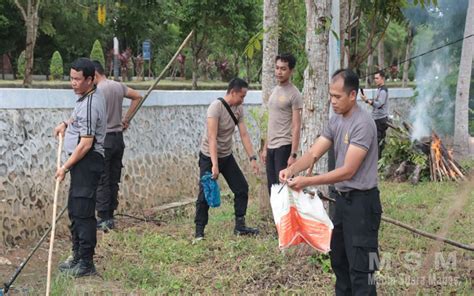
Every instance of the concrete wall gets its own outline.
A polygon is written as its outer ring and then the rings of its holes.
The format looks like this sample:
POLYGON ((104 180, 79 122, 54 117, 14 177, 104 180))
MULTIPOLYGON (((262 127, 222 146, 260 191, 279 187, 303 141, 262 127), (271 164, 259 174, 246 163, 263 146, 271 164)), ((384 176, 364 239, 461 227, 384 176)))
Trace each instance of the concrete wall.
MULTIPOLYGON (((53 178, 56 164, 57 140, 51 136, 56 124, 69 117, 76 98, 70 90, 27 89, 0 89, 0 244, 13 245, 21 241, 36 240, 50 223, 55 180, 53 178)), ((224 95, 223 91, 154 91, 134 119, 130 128, 125 134, 126 147, 120 194, 121 209, 136 212, 165 203, 195 196, 197 192, 198 176, 197 157, 201 138, 204 128, 205 116, 208 104, 217 97, 224 95)), ((248 160, 237 135, 234 150, 244 171, 248 171, 248 160)), ((245 110, 261 104, 260 91, 250 91, 246 98, 245 110)), ((409 107, 409 98, 391 99, 391 109, 406 113, 409 107)), ((260 136, 251 117, 247 116, 253 143, 255 148, 260 136)), ((68 179, 62 184, 59 196, 59 208, 64 207, 67 194, 68 179)), ((412 92, 401 89, 398 95, 412 96, 412 92)), ((60 224, 63 231, 68 223, 64 221, 60 224)), ((392 96, 398 93, 394 90, 390 90, 392 96)), ((367 89, 367 95, 371 98, 371 91, 367 89)), ((63 161, 67 156, 63 153, 63 161)))

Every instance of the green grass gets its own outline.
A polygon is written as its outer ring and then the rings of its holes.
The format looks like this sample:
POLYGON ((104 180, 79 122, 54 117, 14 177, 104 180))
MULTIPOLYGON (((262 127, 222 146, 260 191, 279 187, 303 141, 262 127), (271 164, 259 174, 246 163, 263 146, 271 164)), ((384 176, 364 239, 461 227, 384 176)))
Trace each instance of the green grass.
MULTIPOLYGON (((162 79, 155 89, 166 90, 192 90, 192 81, 188 80, 168 80, 162 79)), ((70 89, 70 81, 33 81, 33 88, 43 88, 66 89, 70 89)), ((223 90, 227 89, 228 82, 216 81, 198 81, 198 90, 223 90)), ((147 90, 156 80, 151 80, 149 81, 138 81, 124 82, 128 86, 138 90, 147 90)), ((22 88, 23 80, 0 80, 0 88, 22 88)), ((260 84, 251 84, 250 88, 256 90, 261 88, 260 84)))
MULTIPOLYGON (((260 217, 254 198, 250 202, 247 218, 248 225, 260 227, 261 233, 258 237, 237 237, 233 235, 233 207, 231 198, 224 194, 221 208, 210 209, 210 220, 206 230, 206 240, 193 244, 194 225, 193 220, 194 210, 192 206, 181 211, 177 218, 168 217, 166 225, 158 226, 147 224, 134 225, 120 231, 115 231, 103 236, 97 248, 97 266, 104 280, 92 285, 96 293, 111 291, 111 285, 125 294, 153 295, 160 294, 285 294, 332 295, 335 278, 332 273, 328 256, 317 253, 304 256, 301 248, 293 248, 283 253, 279 251, 273 221, 260 217), (108 283, 109 288, 105 289, 103 283, 108 283)), ((474 236, 472 213, 474 209, 474 195, 472 185, 452 183, 422 183, 416 186, 395 183, 383 182, 381 186, 384 214, 429 232, 437 232, 448 219, 454 219, 447 237, 469 244, 474 236), (462 198, 464 193, 470 195, 457 217, 446 217, 455 199, 462 198)), ((412 285, 401 279, 408 278, 415 280, 428 273, 403 256, 412 252, 419 252, 422 260, 430 259, 427 253, 434 242, 387 223, 383 223, 380 232, 380 248, 382 255, 389 255, 392 259, 392 266, 384 266, 378 274, 382 279, 395 279, 395 283, 387 282, 379 286, 379 294, 400 295, 411 293, 468 295, 471 290, 470 263, 473 258, 472 254, 447 245, 440 247, 445 255, 455 251, 457 261, 455 268, 433 270, 428 272, 441 278, 456 277, 455 283, 435 285, 423 284, 412 285)), ((80 283, 71 284, 69 279, 56 278, 53 288, 58 294, 74 294, 78 291, 83 291, 80 283)))

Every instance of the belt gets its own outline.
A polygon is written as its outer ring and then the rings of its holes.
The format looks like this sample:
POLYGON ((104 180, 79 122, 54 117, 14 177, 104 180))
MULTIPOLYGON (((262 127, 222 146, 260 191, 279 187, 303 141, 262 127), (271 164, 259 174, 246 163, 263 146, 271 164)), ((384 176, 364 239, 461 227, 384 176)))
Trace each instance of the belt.
POLYGON ((115 131, 117 132, 107 132, 106 135, 114 135, 112 136, 122 135, 122 132, 121 132, 115 131))
POLYGON ((379 188, 375 187, 367 190, 358 190, 356 189, 348 191, 342 191, 334 190, 336 194, 342 197, 349 197, 355 195, 367 194, 374 191, 378 189, 379 188))

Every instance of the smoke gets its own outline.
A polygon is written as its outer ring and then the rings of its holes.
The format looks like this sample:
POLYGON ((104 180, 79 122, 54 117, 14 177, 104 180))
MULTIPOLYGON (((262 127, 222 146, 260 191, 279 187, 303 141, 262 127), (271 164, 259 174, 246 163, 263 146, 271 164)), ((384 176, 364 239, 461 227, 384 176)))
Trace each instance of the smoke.
MULTIPOLYGON (((410 120, 413 124, 412 141, 431 135, 432 130, 443 135, 452 133, 454 121, 455 88, 462 42, 460 42, 425 55, 412 61, 415 72, 416 90, 415 95, 416 103, 409 116, 410 120)), ((440 0, 437 7, 432 6, 425 9, 419 7, 407 9, 403 12, 415 30, 412 56, 426 52, 441 45, 462 37, 467 7, 467 0, 454 1, 446 0, 440 0)))

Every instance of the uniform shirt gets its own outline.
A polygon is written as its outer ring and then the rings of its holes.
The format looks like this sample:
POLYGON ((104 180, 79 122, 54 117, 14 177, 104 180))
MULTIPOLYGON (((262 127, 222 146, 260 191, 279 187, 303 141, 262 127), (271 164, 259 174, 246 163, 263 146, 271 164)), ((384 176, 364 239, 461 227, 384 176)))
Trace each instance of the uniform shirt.
POLYGON ((120 132, 123 130, 122 123, 122 109, 123 99, 127 92, 127 87, 125 84, 107 79, 105 79, 98 84, 97 88, 103 95, 105 99, 106 104, 107 124, 107 128, 106 132, 120 132))
POLYGON ((373 109, 372 112, 372 116, 374 120, 381 119, 387 117, 388 117, 388 91, 387 87, 384 85, 379 88, 378 87, 377 93, 372 105, 373 109))
POLYGON ((303 108, 303 100, 300 92, 293 84, 289 83, 282 86, 278 85, 275 87, 269 99, 268 105, 269 116, 267 138, 267 148, 274 149, 292 143, 292 120, 293 110, 298 110, 303 108))
POLYGON ((72 121, 68 126, 66 130, 64 144, 65 150, 69 155, 73 153, 80 141, 80 137, 94 137, 95 139, 92 149, 104 156, 104 150, 103 146, 106 129, 106 109, 104 97, 95 89, 76 100, 77 101, 71 116, 72 121))
POLYGON ((377 135, 376 126, 374 121, 367 112, 356 106, 351 116, 344 118, 341 114, 336 114, 331 117, 328 124, 323 131, 322 136, 332 141, 334 145, 336 164, 336 168, 342 167, 344 162, 349 145, 356 145, 367 151, 367 153, 358 170, 352 178, 343 182, 335 183, 335 186, 338 191, 345 192, 352 190, 366 190, 371 189, 377 186, 377 172, 378 152, 377 135))
MULTIPOLYGON (((232 118, 225 107, 221 101, 217 100, 211 103, 207 111, 207 118, 215 118, 218 120, 217 143, 217 147, 218 159, 229 155, 232 153, 233 137, 236 125, 232 118)), ((201 146, 201 152, 210 158, 209 145, 207 123, 206 124, 204 135, 202 139, 201 146)), ((230 106, 230 107, 239 123, 243 122, 244 115, 243 114, 243 105, 237 106, 230 106)))

